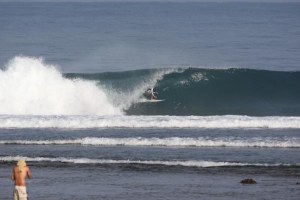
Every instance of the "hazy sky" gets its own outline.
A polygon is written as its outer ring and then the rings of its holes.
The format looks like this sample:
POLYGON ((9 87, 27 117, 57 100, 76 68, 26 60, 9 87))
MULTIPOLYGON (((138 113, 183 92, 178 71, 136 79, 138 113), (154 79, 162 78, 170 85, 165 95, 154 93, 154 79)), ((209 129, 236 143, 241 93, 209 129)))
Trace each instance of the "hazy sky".
POLYGON ((0 2, 300 2, 300 0, 0 0, 0 2))

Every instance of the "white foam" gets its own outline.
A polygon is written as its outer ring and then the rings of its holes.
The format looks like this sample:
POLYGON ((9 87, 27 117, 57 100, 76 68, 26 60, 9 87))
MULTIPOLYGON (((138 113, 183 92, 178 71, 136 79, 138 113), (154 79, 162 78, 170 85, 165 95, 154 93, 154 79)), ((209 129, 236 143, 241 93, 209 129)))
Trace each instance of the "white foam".
POLYGON ((104 146, 155 146, 178 147, 259 147, 282 148, 300 148, 300 138, 269 138, 255 137, 246 139, 233 137, 221 138, 215 138, 213 139, 204 137, 192 138, 171 137, 167 138, 144 138, 140 137, 136 138, 104 138, 87 137, 83 138, 64 140, 0 140, 0 144, 9 144, 32 145, 81 145, 104 146))
MULTIPOLYGON (((8 162, 17 161, 21 159, 31 162, 59 162, 63 163, 84 164, 133 164, 156 165, 175 166, 196 167, 203 168, 207 167, 211 167, 234 166, 261 166, 265 167, 274 166, 290 166, 290 164, 278 163, 273 164, 263 163, 250 163, 228 162, 220 162, 210 161, 196 160, 179 161, 177 160, 173 161, 169 161, 147 160, 146 161, 140 160, 120 160, 100 159, 78 158, 70 158, 60 157, 56 158, 42 157, 33 157, 13 156, 0 156, 0 161, 8 162)), ((293 165, 299 166, 299 163, 293 165)))
POLYGON ((14 57, 7 65, 5 70, 0 70, 0 114, 21 115, 81 115, 90 114, 105 115, 122 114, 121 110, 110 103, 106 95, 101 88, 101 86, 97 86, 95 82, 80 80, 81 79, 72 80, 64 78, 54 65, 45 64, 42 59, 24 57, 14 57))
POLYGON ((0 115, 0 128, 69 128, 73 129, 90 128, 115 128, 119 127, 124 128, 197 128, 220 129, 245 128, 246 129, 250 128, 269 129, 300 129, 300 117, 254 117, 233 115, 219 116, 133 116, 117 115, 107 116, 87 115, 79 116, 81 115, 71 116, 36 116, 28 115, 22 116, 18 115, 0 115))

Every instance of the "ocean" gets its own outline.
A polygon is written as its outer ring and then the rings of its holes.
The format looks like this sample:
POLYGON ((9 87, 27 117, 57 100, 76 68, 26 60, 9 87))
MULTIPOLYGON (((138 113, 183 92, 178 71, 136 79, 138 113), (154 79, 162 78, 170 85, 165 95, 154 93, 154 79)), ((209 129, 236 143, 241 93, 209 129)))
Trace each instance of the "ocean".
POLYGON ((12 199, 13 183, 10 179, 11 170, 17 160, 25 159, 33 174, 33 179, 27 181, 29 198, 50 200, 63 199, 77 200, 90 199, 170 199, 174 200, 213 199, 270 199, 299 200, 300 167, 300 3, 107 3, 2 3, 0 5, 0 199, 12 199), (149 88, 153 88, 161 102, 147 102, 145 91, 149 88), (254 178, 258 183, 244 186, 240 181, 247 178, 254 178))

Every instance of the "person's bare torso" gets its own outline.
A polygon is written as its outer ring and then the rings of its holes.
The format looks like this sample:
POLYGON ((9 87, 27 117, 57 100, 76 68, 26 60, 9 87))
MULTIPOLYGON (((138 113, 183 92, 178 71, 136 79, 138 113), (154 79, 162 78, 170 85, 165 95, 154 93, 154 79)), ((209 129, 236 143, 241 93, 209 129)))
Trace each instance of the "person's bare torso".
POLYGON ((29 168, 27 167, 28 166, 24 167, 20 172, 18 167, 14 167, 13 172, 14 179, 16 187, 17 186, 26 186, 26 178, 29 172, 29 168))

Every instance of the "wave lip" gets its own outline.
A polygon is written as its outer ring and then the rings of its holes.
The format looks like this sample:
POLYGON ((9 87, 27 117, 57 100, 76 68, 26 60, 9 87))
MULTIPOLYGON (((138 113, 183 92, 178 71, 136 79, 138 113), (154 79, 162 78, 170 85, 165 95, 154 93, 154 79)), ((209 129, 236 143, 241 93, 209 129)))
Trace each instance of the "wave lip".
POLYGON ((0 115, 0 128, 67 128, 74 129, 97 128, 196 128, 219 129, 227 129, 242 128, 249 129, 253 128, 258 129, 300 129, 300 117, 254 117, 234 115, 216 116, 125 116, 121 115, 105 116, 90 115, 82 116, 84 115, 76 116, 34 116, 4 115, 0 115))
POLYGON ((70 158, 60 157, 56 158, 42 157, 33 157, 13 156, 0 156, 0 161, 5 162, 10 162, 17 161, 21 159, 31 162, 58 162, 62 163, 81 164, 133 164, 154 165, 173 166, 194 167, 205 168, 209 167, 244 166, 270 167, 285 166, 300 166, 300 163, 293 164, 277 163, 270 164, 266 163, 249 163, 231 162, 223 161, 225 162, 205 161, 201 160, 173 161, 168 161, 146 160, 147 161, 139 160, 118 160, 100 159, 78 158, 70 158))
POLYGON ((246 139, 233 137, 221 138, 214 138, 214 139, 202 137, 194 138, 183 138, 179 137, 159 138, 140 138, 142 137, 134 138, 104 138, 87 137, 83 138, 64 140, 0 140, 0 144, 6 144, 29 145, 80 145, 103 146, 150 146, 181 147, 252 147, 275 148, 300 148, 300 138, 289 138, 285 139, 277 138, 265 138, 257 137, 246 139))

